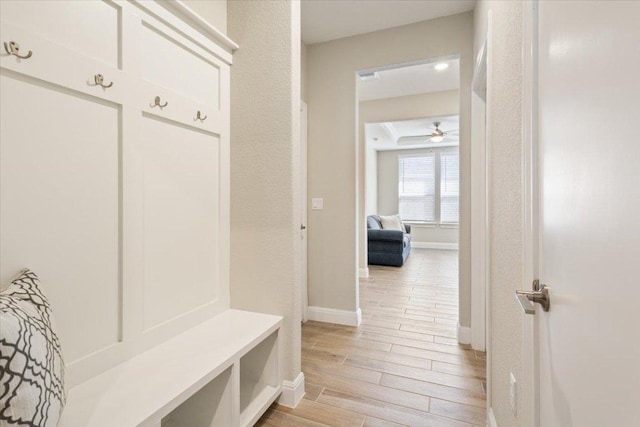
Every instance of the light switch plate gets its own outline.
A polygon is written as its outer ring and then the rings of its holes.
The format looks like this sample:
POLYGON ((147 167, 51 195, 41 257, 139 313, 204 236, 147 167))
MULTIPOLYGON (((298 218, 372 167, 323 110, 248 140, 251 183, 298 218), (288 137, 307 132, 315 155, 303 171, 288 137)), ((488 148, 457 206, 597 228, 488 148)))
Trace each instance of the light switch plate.
POLYGON ((311 201, 311 206, 312 210, 322 210, 323 208, 323 198, 312 198, 311 201))

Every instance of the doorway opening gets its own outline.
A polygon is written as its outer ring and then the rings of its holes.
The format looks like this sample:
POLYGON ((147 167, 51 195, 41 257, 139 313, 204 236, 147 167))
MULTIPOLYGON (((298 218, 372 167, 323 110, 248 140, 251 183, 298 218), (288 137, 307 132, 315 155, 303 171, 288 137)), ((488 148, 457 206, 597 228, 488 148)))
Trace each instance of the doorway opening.
MULTIPOLYGON (((380 276, 390 276, 415 271, 419 254, 431 251, 449 251, 455 277, 448 278, 458 293, 459 283, 460 180, 460 60, 456 55, 359 71, 356 78, 361 168, 360 226, 358 231, 359 271, 361 279, 376 279, 371 275, 375 271, 380 276), (387 229, 396 227, 405 232, 404 237, 396 233, 396 241, 389 242, 387 229)), ((470 343, 470 328, 457 328, 456 337, 462 333, 462 342, 470 343)), ((458 308, 460 297, 455 297, 457 313, 468 318, 469 307, 458 308)), ((364 295, 359 307, 366 305, 364 295)))
MULTIPOLYGON (((461 408, 479 424, 484 424, 486 399, 486 355, 471 348, 471 293, 470 282, 461 287, 461 279, 469 281, 468 274, 463 278, 461 265, 460 236, 462 221, 469 221, 469 216, 461 215, 461 206, 469 210, 470 184, 461 180, 470 178, 469 134, 461 138, 461 114, 470 114, 460 109, 460 58, 453 56, 359 72, 357 76, 358 110, 362 190, 359 233, 360 267, 359 306, 362 311, 361 339, 373 341, 382 345, 391 344, 390 352, 416 357, 434 358, 430 368, 416 359, 416 375, 385 385, 398 386, 413 393, 420 389, 422 380, 440 375, 432 371, 444 368, 449 375, 441 385, 465 388, 474 395, 474 404, 461 408), (393 253, 410 244, 410 252, 406 257, 393 253), (397 215, 402 219, 399 232, 392 219, 397 215), (465 154, 467 163, 460 161, 465 154), (388 243, 395 239, 395 247, 388 243)), ((385 364, 391 369, 402 360, 385 364)), ((464 262, 471 264, 468 255, 464 262)))

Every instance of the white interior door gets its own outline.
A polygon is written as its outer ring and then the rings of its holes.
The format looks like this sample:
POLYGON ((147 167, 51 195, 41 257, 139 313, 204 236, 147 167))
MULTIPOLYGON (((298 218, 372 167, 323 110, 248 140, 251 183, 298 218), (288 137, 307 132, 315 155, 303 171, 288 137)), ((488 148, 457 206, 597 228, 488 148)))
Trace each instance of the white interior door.
POLYGON ((301 309, 302 309, 301 318, 304 323, 308 320, 308 300, 307 267, 307 176, 307 104, 301 101, 301 147, 300 151, 301 155, 300 169, 301 173, 301 260, 301 296, 302 300, 301 309))
POLYGON ((540 280, 551 288, 551 308, 546 313, 536 304, 534 345, 537 357, 539 397, 539 425, 545 427, 640 426, 640 413, 637 409, 640 398, 640 319, 637 268, 640 257, 640 224, 637 213, 640 209, 640 150, 637 121, 640 116, 640 43, 640 2, 590 2, 555 1, 539 3, 538 49, 538 114, 539 258, 538 264, 540 280))

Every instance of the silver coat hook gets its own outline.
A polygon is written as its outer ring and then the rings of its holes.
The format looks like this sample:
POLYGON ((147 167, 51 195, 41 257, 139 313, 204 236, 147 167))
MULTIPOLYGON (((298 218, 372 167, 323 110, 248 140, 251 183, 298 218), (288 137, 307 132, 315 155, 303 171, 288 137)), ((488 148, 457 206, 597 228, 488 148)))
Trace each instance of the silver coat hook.
POLYGON ((94 77, 95 84, 98 86, 100 86, 103 88, 109 88, 113 86, 113 82, 111 82, 107 85, 104 84, 104 76, 101 74, 96 74, 94 77))
POLYGON ((14 41, 10 41, 7 45, 6 41, 4 44, 4 47, 6 51, 9 55, 12 55, 22 59, 27 59, 31 57, 33 52, 29 51, 26 55, 20 55, 19 52, 20 47, 19 44, 14 41))
POLYGON ((197 111, 197 114, 195 119, 193 120, 200 120, 202 122, 207 119, 207 116, 203 116, 201 113, 201 111, 197 111))
POLYGON ((160 103, 161 99, 160 96, 156 96, 154 99, 154 104, 151 106, 157 106, 161 108, 167 107, 168 103, 166 100, 163 105, 160 103))

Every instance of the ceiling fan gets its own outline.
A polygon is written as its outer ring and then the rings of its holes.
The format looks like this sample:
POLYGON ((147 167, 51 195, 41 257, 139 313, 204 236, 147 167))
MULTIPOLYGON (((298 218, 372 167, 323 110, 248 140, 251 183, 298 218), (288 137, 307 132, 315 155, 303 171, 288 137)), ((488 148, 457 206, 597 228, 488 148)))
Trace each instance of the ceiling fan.
POLYGON ((432 124, 434 124, 435 128, 433 132, 432 132, 430 136, 431 141, 437 143, 442 141, 447 134, 447 133, 443 131, 438 127, 442 124, 441 123, 440 121, 436 121, 432 124))
POLYGON ((434 143, 438 143, 442 142, 447 135, 457 133, 457 131, 446 132, 440 129, 441 122, 436 120, 433 124, 435 128, 431 133, 424 135, 420 135, 400 137, 398 140, 398 144, 412 144, 430 142, 434 143))

